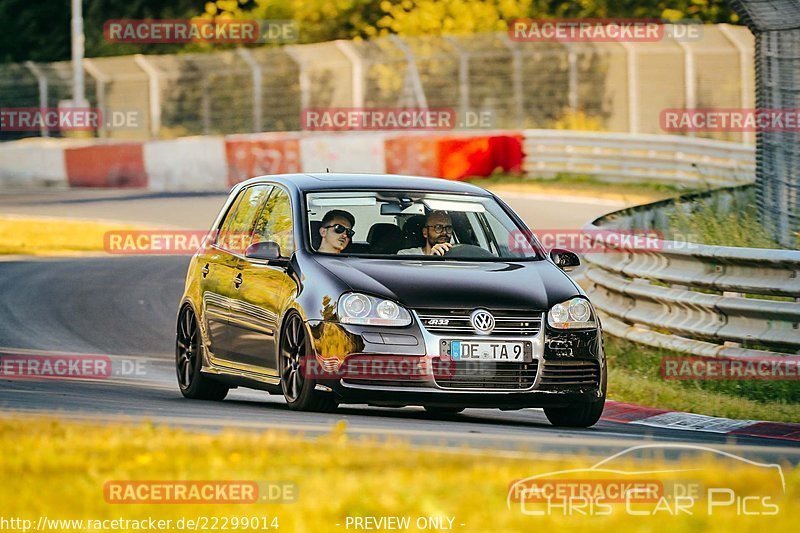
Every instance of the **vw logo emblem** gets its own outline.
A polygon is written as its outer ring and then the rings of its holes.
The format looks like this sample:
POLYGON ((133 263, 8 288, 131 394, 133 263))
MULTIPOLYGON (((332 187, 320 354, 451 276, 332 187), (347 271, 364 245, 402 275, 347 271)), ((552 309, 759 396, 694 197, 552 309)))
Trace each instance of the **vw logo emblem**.
POLYGON ((495 319, 492 314, 485 310, 481 309, 477 309, 470 314, 470 321, 472 326, 478 334, 482 334, 487 335, 491 333, 495 326, 495 319))

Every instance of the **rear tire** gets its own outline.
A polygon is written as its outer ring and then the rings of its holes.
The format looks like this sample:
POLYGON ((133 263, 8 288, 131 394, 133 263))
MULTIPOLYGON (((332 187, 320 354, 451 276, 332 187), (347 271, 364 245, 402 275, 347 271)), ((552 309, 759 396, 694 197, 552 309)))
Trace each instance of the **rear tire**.
POLYGON ((578 403, 567 407, 553 408, 555 407, 544 408, 544 412, 547 418, 554 426, 561 427, 586 428, 590 427, 597 423, 601 417, 604 407, 606 397, 607 373, 607 368, 604 361, 602 372, 601 393, 601 397, 595 400, 578 403))
POLYGON ((289 409, 298 411, 333 412, 337 408, 338 404, 331 393, 326 393, 316 390, 316 381, 308 376, 304 376, 302 363, 309 352, 309 343, 305 328, 299 315, 293 313, 286 318, 279 346, 279 368, 281 379, 281 388, 289 409))
POLYGON ((187 305, 180 312, 177 326, 176 343, 176 373, 179 387, 184 398, 205 400, 222 401, 226 396, 230 388, 220 382, 206 376, 201 371, 203 358, 201 351, 203 344, 199 327, 194 312, 191 307, 187 305))

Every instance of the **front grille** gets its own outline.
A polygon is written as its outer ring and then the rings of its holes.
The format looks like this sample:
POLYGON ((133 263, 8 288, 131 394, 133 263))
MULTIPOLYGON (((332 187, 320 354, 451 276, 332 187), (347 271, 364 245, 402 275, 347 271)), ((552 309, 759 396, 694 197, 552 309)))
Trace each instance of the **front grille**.
POLYGON ((597 361, 556 361, 548 360, 544 362, 541 379, 539 386, 540 389, 560 389, 595 388, 599 386, 600 374, 599 365, 597 361))
POLYGON ((457 389, 489 389, 522 390, 531 388, 535 382, 538 365, 538 361, 534 360, 533 362, 521 364, 517 363, 495 362, 478 362, 456 361, 447 366, 447 370, 439 373, 434 376, 437 384, 442 388, 457 389))
MULTIPOLYGON (((476 336, 476 332, 470 322, 470 314, 473 310, 458 310, 420 309, 416 312, 423 326, 428 332, 436 334, 476 336)), ((489 336, 535 336, 541 331, 543 316, 541 312, 521 311, 501 311, 489 310, 495 318, 495 328, 489 336)))

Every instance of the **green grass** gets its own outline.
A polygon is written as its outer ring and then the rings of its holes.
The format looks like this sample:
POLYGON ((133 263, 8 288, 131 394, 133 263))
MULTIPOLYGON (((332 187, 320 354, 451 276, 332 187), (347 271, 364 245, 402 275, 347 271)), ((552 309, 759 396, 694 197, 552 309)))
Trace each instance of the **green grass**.
MULTIPOLYGON (((728 203, 723 203, 719 198, 711 197, 683 204, 670 215, 668 232, 673 234, 690 235, 697 237, 695 241, 703 244, 755 248, 778 249, 782 248, 762 224, 759 219, 754 188, 739 196, 731 198, 728 203)), ((795 249, 800 249, 800 233, 797 233, 795 249)))
POLYGON ((711 245, 777 249, 781 247, 775 242, 759 220, 756 207, 752 202, 741 205, 734 203, 730 209, 723 209, 711 200, 702 200, 695 203, 691 209, 678 209, 670 215, 670 231, 675 234, 692 235, 697 235, 701 243, 711 245))
POLYGON ((609 399, 661 408, 729 418, 792 422, 800 421, 800 381, 732 380, 664 380, 661 375, 661 362, 664 357, 690 357, 685 354, 644 346, 621 339, 606 336, 606 351, 609 369, 609 399))

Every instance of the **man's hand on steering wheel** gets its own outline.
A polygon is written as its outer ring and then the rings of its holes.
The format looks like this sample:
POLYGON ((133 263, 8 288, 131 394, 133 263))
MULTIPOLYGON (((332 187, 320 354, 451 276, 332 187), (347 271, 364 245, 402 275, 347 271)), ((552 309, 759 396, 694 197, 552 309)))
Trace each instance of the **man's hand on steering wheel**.
POLYGON ((439 243, 435 245, 431 248, 431 255, 444 256, 453 246, 453 244, 445 242, 446 243, 439 243))

